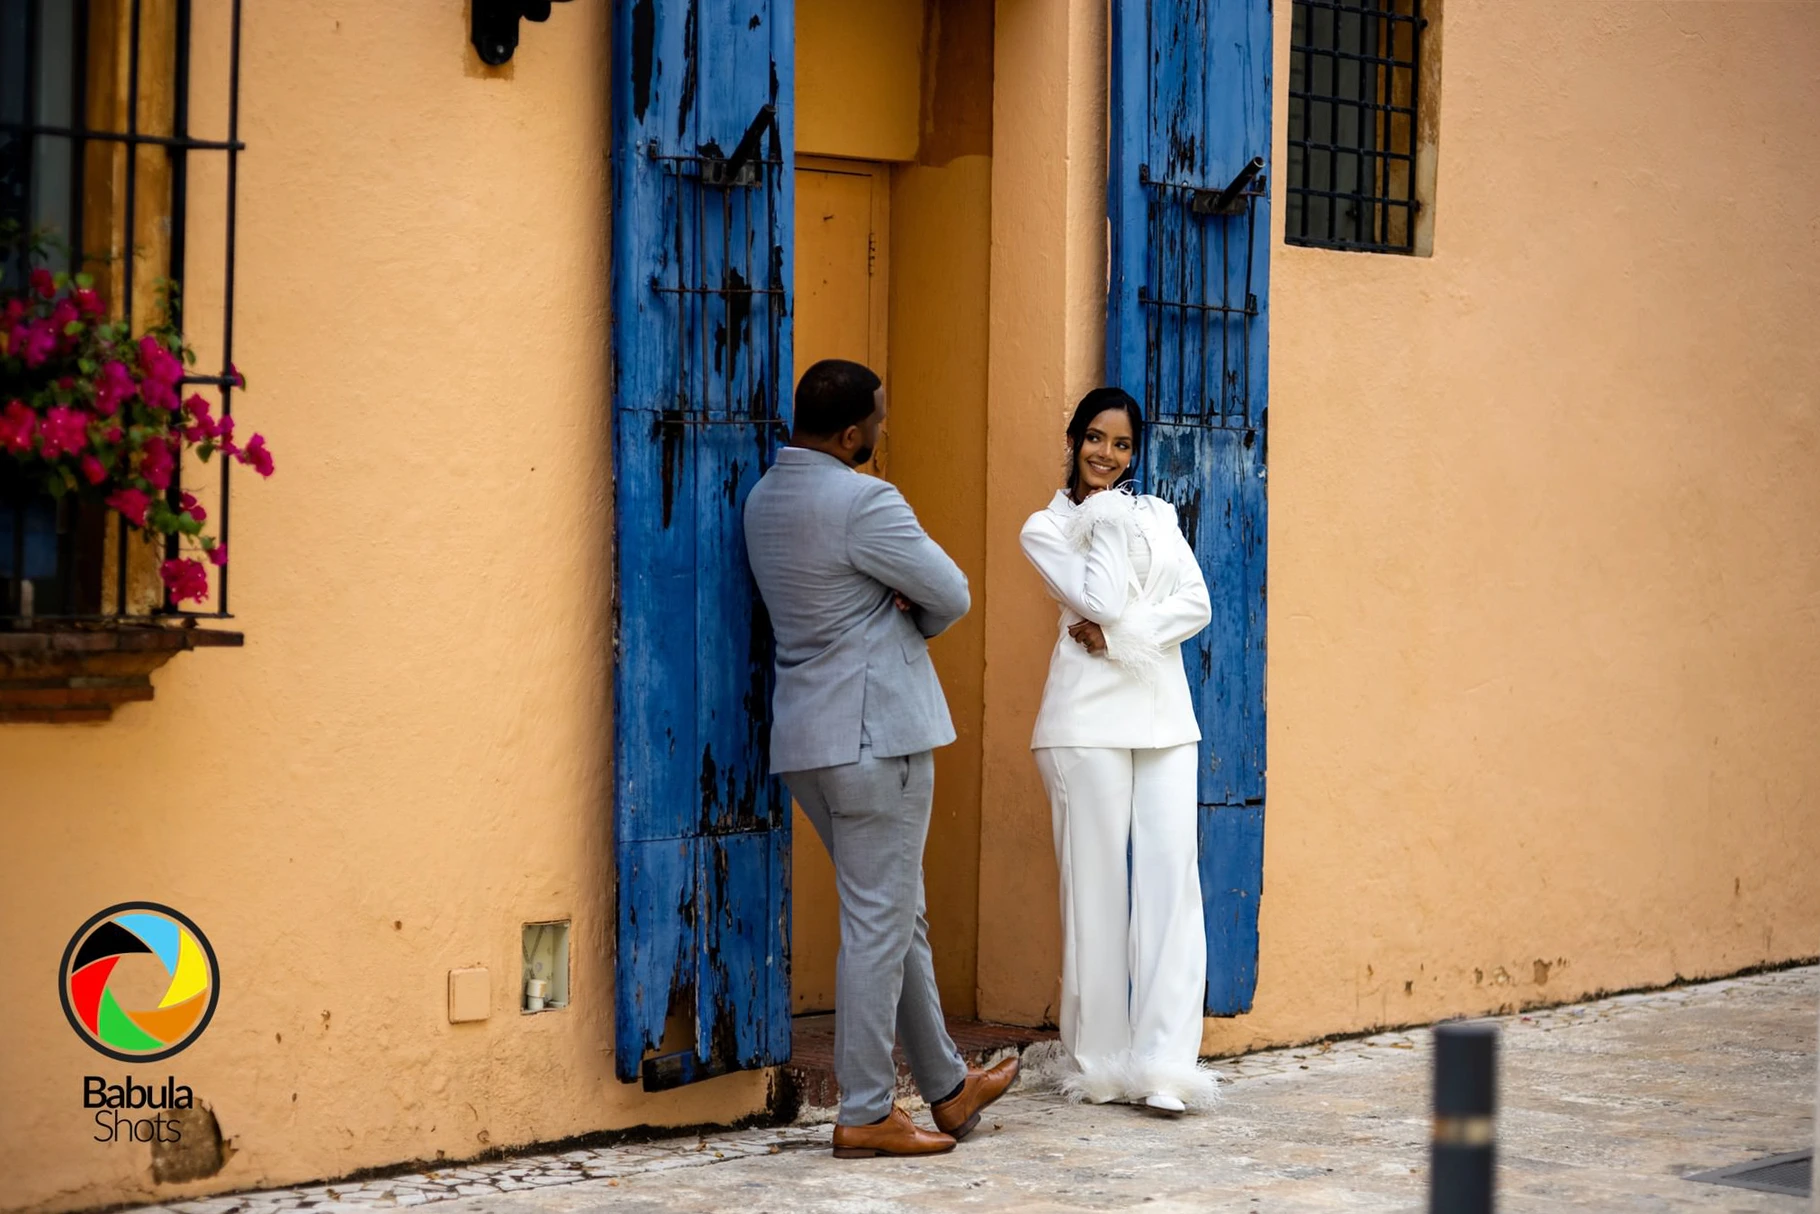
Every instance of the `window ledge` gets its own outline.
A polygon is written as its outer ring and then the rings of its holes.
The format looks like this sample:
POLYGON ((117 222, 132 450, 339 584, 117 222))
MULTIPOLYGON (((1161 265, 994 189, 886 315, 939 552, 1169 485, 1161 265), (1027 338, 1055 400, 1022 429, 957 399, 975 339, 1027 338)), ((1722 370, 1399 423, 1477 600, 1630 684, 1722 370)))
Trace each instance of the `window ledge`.
POLYGON ((0 632, 0 723, 68 723, 105 722, 119 704, 152 700, 151 675, 179 652, 204 647, 239 647, 245 643, 241 632, 155 624, 100 625, 43 624, 27 629, 0 632))

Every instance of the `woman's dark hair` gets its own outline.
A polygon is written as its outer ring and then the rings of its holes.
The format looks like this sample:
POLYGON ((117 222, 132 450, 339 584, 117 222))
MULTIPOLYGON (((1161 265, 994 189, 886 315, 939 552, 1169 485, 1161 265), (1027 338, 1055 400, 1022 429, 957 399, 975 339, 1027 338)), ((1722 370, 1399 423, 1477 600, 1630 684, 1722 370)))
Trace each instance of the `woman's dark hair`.
POLYGON ((1066 487, 1072 498, 1078 489, 1080 451, 1088 429, 1094 419, 1108 410, 1123 410, 1131 423, 1134 457, 1117 483, 1122 484, 1132 479, 1142 445, 1144 422, 1139 403, 1121 387, 1103 386, 1089 391, 1079 402, 1067 428, 1068 449, 1066 487))
POLYGON ((879 377, 867 367, 851 361, 829 359, 816 362, 803 375, 795 391, 794 428, 797 433, 817 438, 831 437, 870 418, 876 406, 874 393, 882 385, 879 377))

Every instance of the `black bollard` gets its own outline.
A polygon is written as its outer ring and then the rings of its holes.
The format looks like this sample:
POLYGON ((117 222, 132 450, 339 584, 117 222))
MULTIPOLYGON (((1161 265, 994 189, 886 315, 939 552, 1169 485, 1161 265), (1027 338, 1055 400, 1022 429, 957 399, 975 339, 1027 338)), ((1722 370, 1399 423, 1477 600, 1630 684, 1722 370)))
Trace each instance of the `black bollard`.
POLYGON ((1496 1064, 1498 1030, 1494 1024, 1443 1024, 1434 1030, 1434 1116, 1429 1209, 1432 1214, 1490 1214, 1494 1207, 1495 1155, 1496 1064))

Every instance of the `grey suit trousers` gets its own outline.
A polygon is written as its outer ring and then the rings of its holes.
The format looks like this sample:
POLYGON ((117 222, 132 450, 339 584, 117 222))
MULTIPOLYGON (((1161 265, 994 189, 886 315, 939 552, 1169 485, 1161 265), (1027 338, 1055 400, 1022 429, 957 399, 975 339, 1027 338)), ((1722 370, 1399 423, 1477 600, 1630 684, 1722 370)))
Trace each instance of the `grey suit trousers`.
POLYGON ((828 850, 834 864, 840 907, 841 943, 837 966, 835 1071, 843 1095, 838 1120, 841 1125, 871 1124, 891 1113, 895 1094, 894 1038, 901 1040, 919 1091, 933 1104, 963 1083, 967 1069, 945 1028, 933 971, 925 911, 922 859, 931 816, 934 764, 932 752, 877 759, 863 746, 858 763, 780 773, 828 850))

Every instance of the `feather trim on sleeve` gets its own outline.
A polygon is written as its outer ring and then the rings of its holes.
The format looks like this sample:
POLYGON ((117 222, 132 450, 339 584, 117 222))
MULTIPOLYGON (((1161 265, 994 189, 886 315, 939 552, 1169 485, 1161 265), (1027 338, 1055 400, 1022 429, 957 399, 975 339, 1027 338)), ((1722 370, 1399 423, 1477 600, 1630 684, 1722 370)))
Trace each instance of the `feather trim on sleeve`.
POLYGON ((1111 490, 1095 493, 1073 509, 1065 524, 1065 537, 1073 547, 1083 552, 1090 547, 1095 528, 1103 522, 1125 527, 1135 524, 1136 501, 1128 481, 1124 486, 1111 490))
POLYGON ((1165 649, 1154 640, 1155 632, 1149 621, 1149 613, 1142 604, 1132 603, 1117 621, 1101 627, 1107 646, 1105 656, 1141 682, 1151 684, 1164 663, 1165 649))

